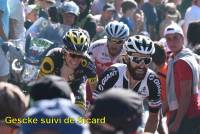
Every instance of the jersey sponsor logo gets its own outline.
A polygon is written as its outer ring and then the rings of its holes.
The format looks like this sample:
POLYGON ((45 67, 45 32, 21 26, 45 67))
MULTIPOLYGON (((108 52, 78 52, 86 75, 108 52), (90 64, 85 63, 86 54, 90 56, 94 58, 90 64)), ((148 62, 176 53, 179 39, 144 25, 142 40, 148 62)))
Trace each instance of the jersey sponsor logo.
POLYGON ((157 87, 158 91, 158 95, 160 95, 161 90, 160 92, 161 89, 161 85, 159 79, 154 79, 153 81, 154 83, 157 87))
POLYGON ((103 91, 104 91, 104 87, 100 84, 98 86, 98 90, 103 91))
POLYGON ((108 80, 113 77, 117 75, 119 73, 117 71, 113 71, 107 74, 106 75, 102 80, 102 85, 105 85, 108 80))
POLYGON ((149 80, 153 80, 155 77, 155 75, 151 74, 149 76, 149 80))

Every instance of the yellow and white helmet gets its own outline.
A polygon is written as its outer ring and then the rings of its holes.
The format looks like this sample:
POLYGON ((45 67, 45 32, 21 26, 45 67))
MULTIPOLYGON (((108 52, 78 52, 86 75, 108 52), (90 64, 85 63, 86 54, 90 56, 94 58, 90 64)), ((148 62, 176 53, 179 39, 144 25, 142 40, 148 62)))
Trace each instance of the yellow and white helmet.
POLYGON ((64 45, 64 51, 73 51, 73 52, 82 54, 86 52, 89 46, 90 42, 90 38, 88 32, 82 29, 71 29, 64 35, 63 39, 64 45))

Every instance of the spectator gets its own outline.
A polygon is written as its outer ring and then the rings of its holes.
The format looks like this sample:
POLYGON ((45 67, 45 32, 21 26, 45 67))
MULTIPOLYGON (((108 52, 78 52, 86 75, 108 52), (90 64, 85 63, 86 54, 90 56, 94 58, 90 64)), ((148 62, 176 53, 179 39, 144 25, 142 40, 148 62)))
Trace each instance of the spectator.
POLYGON ((187 34, 188 27, 191 22, 200 20, 200 0, 192 0, 192 6, 189 7, 186 11, 184 19, 184 26, 183 31, 184 29, 184 35, 188 35, 187 34))
POLYGON ((39 7, 39 17, 45 17, 43 18, 48 19, 49 15, 48 14, 48 8, 52 6, 52 5, 56 3, 55 0, 35 0, 35 4, 39 7))
POLYGON ((114 5, 115 9, 114 14, 114 20, 118 20, 122 17, 122 13, 121 6, 124 0, 114 0, 114 5))
POLYGON ((164 31, 164 30, 166 27, 174 22, 178 23, 181 18, 180 12, 178 11, 175 4, 173 3, 166 3, 165 6, 165 12, 164 16, 165 16, 163 21, 161 22, 160 27, 160 37, 163 37, 164 31))
POLYGON ((69 31, 70 28, 75 28, 75 24, 76 20, 80 13, 80 11, 78 5, 72 1, 66 2, 68 1, 64 2, 62 7, 61 8, 62 23, 61 27, 63 30, 63 32, 62 37, 63 37, 65 33, 69 31))
POLYGON ((103 10, 102 14, 98 15, 95 15, 94 17, 98 25, 99 26, 103 26, 107 25, 107 23, 111 21, 113 17, 113 13, 115 10, 114 5, 111 3, 106 3, 104 7, 103 6, 103 10))
POLYGON ((144 12, 142 11, 143 10, 137 9, 135 13, 133 15, 133 19, 135 23, 134 29, 133 33, 136 34, 138 34, 144 31, 145 31, 145 27, 144 22, 145 24, 144 19, 144 12))
POLYGON ((96 33, 96 24, 94 19, 93 18, 92 14, 90 12, 91 4, 92 0, 74 0, 75 3, 79 6, 80 10, 80 14, 77 19, 76 21, 76 25, 88 31, 89 35, 90 35, 90 39, 92 40, 96 33))
POLYGON ((7 116, 8 117, 17 118, 21 118, 25 112, 26 110, 27 102, 25 96, 21 90, 16 86, 15 85, 4 82, 0 82, 0 110, 1 108, 0 117, 0 130, 1 134, 17 134, 18 128, 19 128, 18 124, 6 124, 5 120, 7 116))
POLYGON ((157 42, 154 42, 155 48, 155 52, 152 56, 152 62, 154 66, 154 70, 158 76, 160 80, 161 84, 161 93, 162 109, 160 115, 160 120, 158 128, 158 133, 161 134, 167 134, 168 132, 166 119, 165 115, 167 114, 163 113, 163 111, 166 111, 167 104, 166 93, 166 81, 167 65, 167 60, 166 62, 167 56, 164 47, 161 43, 157 42))
POLYGON ((7 0, 2 0, 0 3, 0 69, 1 67, 0 72, 0 81, 7 81, 9 72, 9 63, 1 47, 1 46, 4 41, 8 41, 9 25, 9 9, 8 5, 7 0))
POLYGON ((25 118, 37 119, 37 123, 27 124, 22 124, 20 130, 21 134, 64 134, 68 133, 73 134, 90 134, 87 123, 78 123, 77 121, 79 117, 82 117, 82 115, 75 105, 73 105, 69 100, 58 98, 60 99, 46 100, 42 100, 35 103, 26 113, 24 117, 25 118), (57 121, 59 122, 55 123, 49 123, 52 118, 54 119, 58 119, 57 121), (70 118, 70 121, 66 121, 69 120, 70 118))
POLYGON ((10 9, 10 29, 9 38, 12 39, 24 39, 25 37, 25 30, 24 26, 25 18, 25 9, 24 4, 22 0, 8 0, 8 2, 10 9))
POLYGON ((106 33, 104 29, 105 25, 107 25, 111 20, 112 22, 113 16, 113 12, 114 14, 115 9, 113 5, 114 4, 108 3, 106 3, 103 9, 103 10, 102 14, 98 15, 95 15, 94 18, 96 21, 97 27, 96 32, 97 32, 94 38, 94 40, 98 40, 104 37, 106 33))
POLYGON ((29 28, 38 18, 38 14, 36 6, 37 7, 36 5, 29 5, 25 8, 25 12, 26 16, 25 19, 24 26, 26 29, 30 29, 29 28))
POLYGON ((103 10, 103 8, 107 2, 107 0, 94 0, 94 2, 92 4, 91 9, 91 13, 94 15, 101 14, 103 10))
POLYGON ((200 44, 200 39, 198 35, 200 35, 200 19, 199 21, 195 21, 190 23, 188 29, 187 34, 188 46, 192 48, 193 48, 198 45, 200 44))
POLYGON ((135 12, 137 8, 137 3, 133 0, 134 1, 130 0, 127 0, 123 2, 121 6, 122 7, 122 11, 123 15, 122 16, 119 20, 120 21, 127 25, 129 27, 129 31, 133 33, 134 28, 133 15, 135 12))
POLYGON ((168 122, 169 132, 174 134, 194 134, 195 130, 200 123, 200 107, 198 104, 200 97, 198 93, 199 91, 200 84, 200 80, 199 75, 200 71, 198 67, 199 66, 193 53, 188 49, 183 47, 184 39, 184 35, 182 30, 181 27, 176 24, 172 24, 165 28, 165 30, 164 35, 166 39, 167 43, 173 54, 169 59, 167 75, 167 89, 166 87, 167 99, 169 108, 170 116, 168 122))
POLYGON ((144 13, 146 20, 146 26, 147 30, 149 33, 152 40, 154 40, 154 41, 159 39, 158 32, 159 34, 159 20, 156 8, 156 4, 157 0, 148 0, 148 2, 144 3, 142 7, 142 9, 144 13))
POLYGON ((92 133, 93 134, 106 134, 111 133, 115 134, 119 133, 124 134, 128 134, 137 132, 138 127, 141 125, 142 115, 142 100, 138 94, 129 90, 125 90, 117 89, 113 88, 106 92, 101 94, 95 101, 92 108, 91 113, 91 117, 94 118, 98 118, 105 117, 107 121, 106 120, 106 124, 90 124, 90 129, 92 133))
POLYGON ((74 96, 67 82, 62 78, 58 76, 50 75, 46 76, 45 76, 40 79, 33 82, 29 83, 30 91, 30 96, 33 101, 36 101, 46 99, 63 98, 71 100, 73 103, 74 99, 74 96))

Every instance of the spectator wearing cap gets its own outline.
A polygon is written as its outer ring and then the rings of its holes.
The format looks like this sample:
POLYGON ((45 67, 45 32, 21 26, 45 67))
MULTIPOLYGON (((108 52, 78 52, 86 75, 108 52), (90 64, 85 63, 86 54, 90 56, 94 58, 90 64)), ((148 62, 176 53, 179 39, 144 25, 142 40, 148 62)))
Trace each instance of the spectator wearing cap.
POLYGON ((26 13, 25 19, 24 26, 26 29, 30 29, 28 28, 36 21, 38 17, 37 7, 34 3, 33 5, 28 5, 25 9, 25 15, 26 13))
POLYGON ((122 16, 119 20, 121 22, 122 22, 128 26, 130 31, 133 32, 134 28, 133 14, 134 14, 137 8, 137 3, 133 0, 127 0, 123 2, 121 6, 122 7, 122 11, 123 15, 122 16))
POLYGON ((87 123, 78 123, 78 118, 82 116, 82 115, 77 107, 70 102, 69 100, 61 98, 58 99, 46 100, 42 100, 35 103, 26 113, 24 117, 25 118, 37 119, 36 123, 30 124, 22 124, 20 130, 21 134, 71 134, 90 134, 87 123), (52 121, 51 119, 57 120, 57 123, 52 121))
POLYGON ((101 94, 95 101, 92 107, 90 117, 93 118, 100 118, 105 117, 106 119, 106 123, 104 124, 90 124, 90 129, 92 133, 93 134, 118 134, 116 133, 125 134, 135 134, 142 121, 142 102, 141 98, 137 93, 133 92, 130 90, 125 90, 117 89, 113 88, 101 94))
POLYGON ((200 123, 200 105, 197 103, 200 102, 199 88, 200 80, 199 75, 200 71, 198 67, 199 66, 195 57, 191 50, 187 48, 184 48, 184 35, 182 30, 180 26, 176 24, 172 24, 165 28, 164 34, 168 47, 172 50, 172 54, 169 59, 168 66, 167 76, 166 81, 166 89, 167 99, 170 115, 168 120, 169 132, 175 134, 173 133, 180 134, 194 134, 195 130, 200 123))
POLYGON ((80 12, 79 9, 78 5, 72 1, 68 1, 70 2, 64 2, 61 11, 62 9, 61 13, 62 12, 63 23, 65 31, 64 33, 66 33, 69 29, 69 28, 73 27, 76 20, 80 12))
POLYGON ((104 35, 105 37, 105 33, 104 29, 105 25, 106 25, 111 21, 113 20, 113 14, 115 10, 115 8, 113 4, 111 3, 106 3, 104 7, 103 6, 103 10, 102 14, 96 15, 94 17, 95 20, 97 25, 96 34, 94 38, 94 40, 97 40, 103 38, 104 35))
POLYGON ((62 78, 58 76, 50 75, 48 75, 30 83, 29 84, 28 86, 30 87, 30 96, 33 101, 37 101, 46 99, 63 98, 71 100, 73 103, 74 101, 74 96, 67 82, 62 78))
POLYGON ((0 133, 3 134, 17 134, 17 131, 19 127, 18 124, 7 124, 6 119, 6 117, 19 118, 21 118, 25 112, 26 110, 27 102, 25 96, 21 90, 16 86, 12 84, 4 82, 0 82, 0 133))

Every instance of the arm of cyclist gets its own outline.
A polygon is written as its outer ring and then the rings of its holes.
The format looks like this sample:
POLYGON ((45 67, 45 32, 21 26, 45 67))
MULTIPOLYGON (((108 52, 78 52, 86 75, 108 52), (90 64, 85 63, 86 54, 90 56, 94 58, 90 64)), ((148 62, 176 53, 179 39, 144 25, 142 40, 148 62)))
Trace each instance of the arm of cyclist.
POLYGON ((93 92, 93 96, 94 98, 98 96, 100 93, 105 91, 113 87, 114 87, 114 86, 117 81, 119 77, 119 72, 117 68, 115 67, 111 67, 107 69, 103 74, 99 80, 97 84, 96 90, 93 92))
POLYGON ((61 52, 61 48, 53 48, 55 49, 51 49, 43 59, 41 63, 38 75, 38 78, 40 78, 46 75, 56 75, 60 76, 60 69, 62 66, 64 61, 63 57, 64 58, 61 52))
POLYGON ((155 75, 154 74, 150 74, 148 78, 147 84, 149 88, 149 98, 148 96, 149 103, 148 101, 149 109, 149 117, 146 124, 145 128, 145 132, 148 132, 155 133, 155 132, 157 129, 159 121, 159 112, 161 107, 161 103, 160 96, 161 86, 159 78, 155 75))

